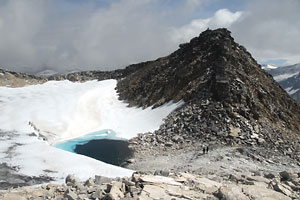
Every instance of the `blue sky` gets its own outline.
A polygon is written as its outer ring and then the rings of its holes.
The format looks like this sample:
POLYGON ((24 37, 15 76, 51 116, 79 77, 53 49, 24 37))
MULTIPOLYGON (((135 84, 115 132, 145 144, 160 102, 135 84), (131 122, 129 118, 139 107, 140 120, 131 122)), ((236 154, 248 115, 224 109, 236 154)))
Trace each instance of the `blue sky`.
POLYGON ((15 0, 1 0, 0 5, 0 67, 25 72, 35 72, 47 69, 51 69, 62 72, 74 70, 110 70, 124 67, 130 64, 158 58, 169 54, 177 49, 179 44, 185 42, 198 35, 207 28, 228 28, 237 42, 245 46, 259 63, 286 65, 300 62, 300 13, 300 0, 161 0, 33 0, 29 1, 15 0))

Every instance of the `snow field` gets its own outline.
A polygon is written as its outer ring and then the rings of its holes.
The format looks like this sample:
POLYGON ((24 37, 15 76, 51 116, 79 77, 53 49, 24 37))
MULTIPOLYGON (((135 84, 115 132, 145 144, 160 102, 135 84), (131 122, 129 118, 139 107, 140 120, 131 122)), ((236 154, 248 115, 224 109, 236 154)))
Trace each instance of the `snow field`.
POLYGON ((62 180, 67 174, 74 174, 83 180, 96 175, 101 175, 111 177, 130 176, 133 171, 110 165, 84 156, 64 151, 50 145, 53 144, 100 130, 109 129, 115 131, 118 137, 129 139, 135 136, 139 133, 157 130, 161 124, 163 119, 172 111, 183 104, 183 101, 176 104, 171 102, 155 109, 150 108, 144 109, 135 107, 131 108, 127 107, 127 103, 118 100, 118 96, 115 89, 116 85, 116 80, 106 80, 104 81, 90 81, 83 83, 74 83, 67 81, 52 81, 39 85, 35 85, 18 88, 14 88, 0 87, 0 109, 1 113, 0 118, 0 158, 1 162, 6 162, 10 165, 20 167, 20 173, 32 176, 48 175, 54 177, 58 180, 62 180), (47 138, 47 142, 30 135, 33 131, 37 134, 41 134, 47 138), (15 132, 9 136, 9 139, 5 139, 5 132, 11 132, 15 132), (39 131, 30 126, 29 122, 33 124, 39 131))

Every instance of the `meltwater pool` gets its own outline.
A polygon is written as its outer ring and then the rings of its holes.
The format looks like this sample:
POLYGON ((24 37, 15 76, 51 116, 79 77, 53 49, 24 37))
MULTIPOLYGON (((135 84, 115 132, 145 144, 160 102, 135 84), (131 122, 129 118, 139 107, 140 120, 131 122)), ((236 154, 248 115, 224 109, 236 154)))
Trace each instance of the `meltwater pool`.
POLYGON ((128 142, 126 139, 117 137, 115 132, 111 130, 103 130, 91 133, 90 133, 81 137, 76 138, 59 143, 53 146, 74 153, 80 154, 111 164, 115 165, 120 166, 132 155, 132 150, 128 148, 128 142))

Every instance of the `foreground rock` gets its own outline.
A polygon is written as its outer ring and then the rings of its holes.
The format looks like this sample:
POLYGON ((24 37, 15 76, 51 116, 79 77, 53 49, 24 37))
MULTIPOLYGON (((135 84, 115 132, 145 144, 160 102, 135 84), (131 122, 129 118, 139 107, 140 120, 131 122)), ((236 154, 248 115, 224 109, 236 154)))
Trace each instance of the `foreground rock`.
POLYGON ((234 200, 276 199, 281 200, 300 199, 300 179, 298 176, 288 181, 280 181, 281 174, 276 174, 275 178, 269 179, 259 176, 242 174, 234 175, 240 177, 235 180, 232 176, 198 175, 184 172, 182 173, 172 173, 168 177, 149 174, 143 174, 135 173, 130 177, 118 178, 110 180, 106 183, 97 184, 96 179, 90 179, 85 182, 80 182, 73 176, 67 176, 65 185, 58 185, 50 184, 34 188, 32 187, 14 189, 9 191, 0 191, 0 198, 4 200, 23 199, 66 199, 70 200, 99 199, 138 199, 142 200, 161 199, 171 200, 182 199, 206 199, 215 200, 219 199, 234 200))

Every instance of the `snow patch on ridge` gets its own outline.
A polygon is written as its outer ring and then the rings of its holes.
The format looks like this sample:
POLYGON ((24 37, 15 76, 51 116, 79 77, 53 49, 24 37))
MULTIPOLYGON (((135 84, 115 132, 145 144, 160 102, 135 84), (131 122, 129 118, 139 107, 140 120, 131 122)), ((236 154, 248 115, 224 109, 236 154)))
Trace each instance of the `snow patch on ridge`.
POLYGON ((299 89, 300 88, 296 89, 293 89, 293 87, 289 87, 285 89, 288 93, 290 95, 292 95, 296 93, 299 89))

